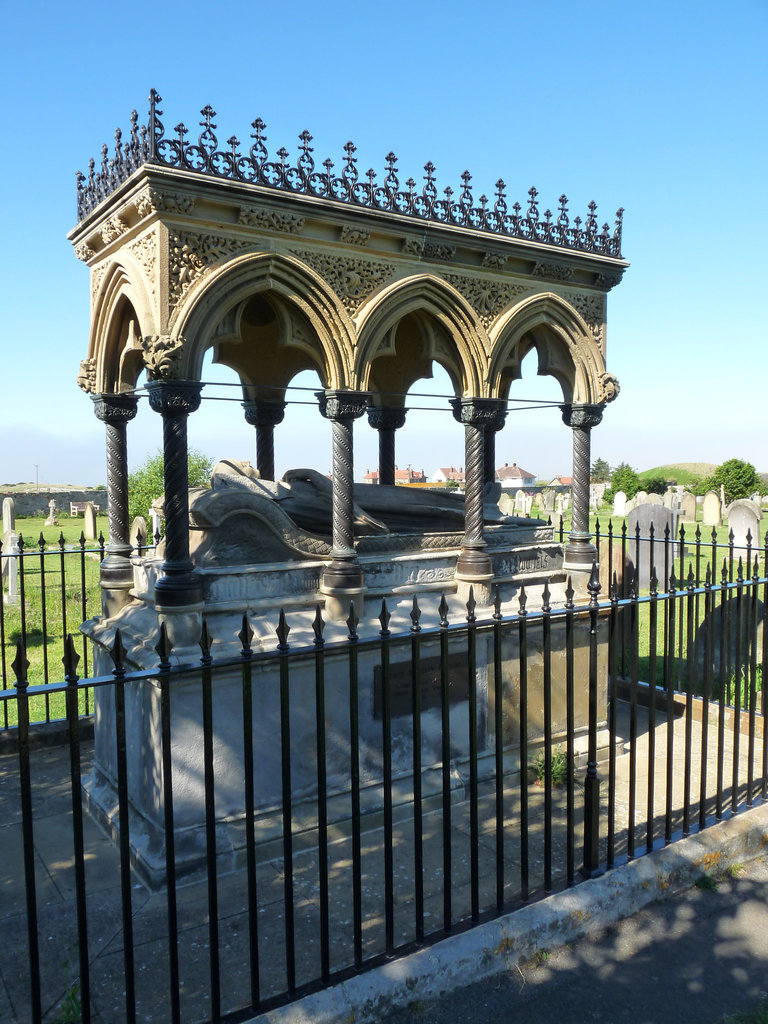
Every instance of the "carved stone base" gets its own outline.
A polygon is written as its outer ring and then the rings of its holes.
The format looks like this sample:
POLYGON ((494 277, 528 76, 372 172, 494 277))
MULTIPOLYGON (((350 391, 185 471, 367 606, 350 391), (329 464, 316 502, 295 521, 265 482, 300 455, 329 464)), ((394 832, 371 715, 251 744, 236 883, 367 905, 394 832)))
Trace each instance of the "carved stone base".
POLYGON ((493 593, 493 575, 484 579, 474 579, 470 580, 456 575, 456 594, 465 603, 469 600, 470 594, 470 590, 475 602, 478 607, 484 607, 488 606, 492 603, 493 593))
MULTIPOLYGON (((169 574, 166 570, 166 575, 162 576, 155 585, 155 600, 158 608, 185 608, 201 605, 202 601, 202 586, 199 578, 196 573, 190 571, 179 574, 169 574)), ((163 566, 164 572, 167 567, 163 566)))
POLYGON ((480 547, 463 547, 457 559, 457 576, 471 581, 482 581, 493 576, 493 568, 491 559, 484 545, 480 547))
POLYGON ((567 570, 582 571, 591 571, 592 566, 599 558, 595 547, 591 542, 591 534, 571 534, 569 540, 565 546, 563 568, 567 570))

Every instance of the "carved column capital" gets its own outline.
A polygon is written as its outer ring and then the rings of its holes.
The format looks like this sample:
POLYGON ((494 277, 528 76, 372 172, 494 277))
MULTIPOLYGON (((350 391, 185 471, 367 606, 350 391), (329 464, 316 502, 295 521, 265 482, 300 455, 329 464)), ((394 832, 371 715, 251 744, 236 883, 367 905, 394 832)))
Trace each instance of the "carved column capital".
POLYGON ((127 423, 135 417, 138 405, 138 398, 132 394, 98 394, 91 396, 94 404, 94 411, 96 416, 100 421, 110 425, 117 425, 121 423, 127 423))
POLYGON ((405 408, 388 407, 380 406, 372 406, 367 409, 368 422, 373 429, 380 430, 396 430, 402 428, 405 423, 407 411, 405 408))
POLYGON ((191 414, 199 408, 203 384, 196 381, 166 380, 149 381, 146 386, 150 406, 152 410, 163 415, 191 414))
POLYGON ((282 401, 248 400, 242 403, 246 421, 249 425, 257 427, 274 427, 283 421, 287 402, 282 401))
POLYGON ((470 397, 449 399, 453 412, 454 419, 459 423, 484 429, 489 428, 495 431, 499 430, 503 427, 506 415, 507 403, 501 399, 470 397))
POLYGON ((321 413, 323 417, 332 421, 351 421, 360 417, 365 413, 368 406, 369 397, 367 393, 342 390, 327 390, 316 393, 321 413))
POLYGON ((602 421, 604 406, 594 404, 576 404, 572 403, 560 405, 562 416, 564 424, 575 429, 581 428, 590 430, 602 421))

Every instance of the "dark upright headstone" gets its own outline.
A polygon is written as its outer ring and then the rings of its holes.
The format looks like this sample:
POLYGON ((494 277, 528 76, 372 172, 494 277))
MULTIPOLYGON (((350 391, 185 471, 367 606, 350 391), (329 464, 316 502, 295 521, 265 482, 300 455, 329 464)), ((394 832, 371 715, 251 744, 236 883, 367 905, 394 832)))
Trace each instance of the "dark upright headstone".
POLYGON ((649 589, 651 570, 655 567, 660 590, 664 587, 665 551, 665 532, 668 526, 670 542, 666 554, 670 569, 675 568, 675 574, 679 577, 679 564, 672 562, 679 557, 679 543, 673 543, 678 535, 678 524, 679 512, 660 505, 648 504, 640 504, 629 513, 627 519, 627 533, 628 551, 634 563, 636 556, 636 530, 638 523, 640 528, 639 561, 639 589, 649 589), (653 548, 651 553, 651 526, 653 524, 653 548))

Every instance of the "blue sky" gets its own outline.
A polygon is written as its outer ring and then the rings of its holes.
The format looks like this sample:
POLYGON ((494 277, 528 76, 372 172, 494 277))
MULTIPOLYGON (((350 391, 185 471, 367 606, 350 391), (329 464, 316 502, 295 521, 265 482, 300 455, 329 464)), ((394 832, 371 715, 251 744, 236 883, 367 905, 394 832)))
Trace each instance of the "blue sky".
MULTIPOLYGON (((166 126, 195 123, 206 102, 216 108, 219 139, 247 137, 252 119, 264 118, 271 152, 283 145, 295 155, 297 135, 306 127, 314 135, 315 157, 341 160, 343 143, 354 140, 361 166, 381 170, 390 148, 397 154, 402 178, 419 178, 428 159, 437 167, 438 186, 457 186, 466 167, 479 196, 503 176, 511 203, 535 184, 544 210, 566 192, 573 216, 595 199, 600 223, 626 208, 623 249, 632 266, 608 300, 608 365, 623 389, 593 436, 593 455, 643 468, 669 462, 746 458, 765 471, 766 261, 763 225, 768 156, 768 1, 622 3, 617 0, 477 2, 270 4, 261 2, 159 3, 67 6, 52 2, 13 6, 5 13, 1 60, 6 117, 2 174, 4 245, 0 254, 3 371, 0 375, 0 482, 104 482, 104 430, 73 380, 88 346, 89 292, 87 269, 74 256, 65 234, 75 225, 75 175, 137 108, 143 121, 151 86, 163 95, 166 126)), ((515 461, 541 477, 570 472, 570 434, 552 409, 511 416, 497 440, 498 462, 515 461)), ((462 431, 445 413, 412 414, 398 438, 398 462, 427 470, 463 462, 462 431)), ((253 436, 236 405, 212 402, 190 420, 191 443, 213 457, 253 457, 253 436)), ((278 469, 309 464, 326 471, 331 463, 329 426, 307 407, 295 406, 275 439, 278 469)), ((143 408, 128 434, 133 466, 160 445, 160 418, 143 408)), ((556 401, 559 389, 526 361, 522 395, 556 401)), ((362 426, 356 433, 356 476, 375 464, 376 435, 362 426)))

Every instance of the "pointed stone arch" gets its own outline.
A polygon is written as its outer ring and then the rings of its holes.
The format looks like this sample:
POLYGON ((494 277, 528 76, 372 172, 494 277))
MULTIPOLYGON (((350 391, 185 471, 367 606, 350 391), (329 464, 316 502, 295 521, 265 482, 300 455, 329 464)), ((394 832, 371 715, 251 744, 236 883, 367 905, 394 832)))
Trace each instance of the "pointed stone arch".
MULTIPOLYGON (((362 390, 370 389, 372 367, 377 358, 390 358, 396 355, 396 335, 398 326, 408 317, 418 329, 423 346, 423 362, 439 362, 447 371, 462 395, 480 396, 485 394, 488 360, 488 341, 483 327, 469 304, 455 288, 440 278, 427 274, 418 274, 396 282, 374 296, 358 316, 358 345, 354 367, 354 379, 362 390)), ((402 388, 405 392, 413 381, 407 381, 402 388)))
POLYGON ((506 398, 511 382, 521 378, 520 368, 524 357, 535 348, 539 359, 538 374, 555 376, 562 388, 564 403, 597 404, 611 399, 606 395, 609 376, 606 372, 604 356, 585 320, 564 298, 552 292, 545 292, 523 299, 500 317, 491 330, 492 353, 489 376, 491 395, 506 398))
MULTIPOLYGON (((214 346, 220 359, 223 346, 238 344, 247 303, 257 295, 271 306, 283 330, 282 344, 304 351, 307 367, 317 369, 326 388, 349 388, 354 347, 354 330, 342 303, 320 276, 296 258, 281 254, 260 252, 240 255, 214 271, 188 293, 176 317, 172 338, 182 343, 175 372, 177 376, 191 380, 199 379, 204 352, 214 346), (306 324, 307 332, 302 336, 298 323, 306 324)), ((292 376, 305 366, 292 369, 289 359, 286 364, 292 376)))
POLYGON ((123 260, 114 262, 107 268, 100 281, 95 296, 87 360, 93 365, 93 390, 98 393, 116 393, 132 389, 144 367, 141 342, 143 337, 157 333, 155 309, 139 268, 123 260))

